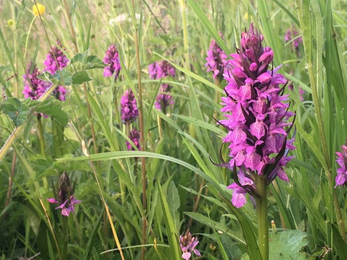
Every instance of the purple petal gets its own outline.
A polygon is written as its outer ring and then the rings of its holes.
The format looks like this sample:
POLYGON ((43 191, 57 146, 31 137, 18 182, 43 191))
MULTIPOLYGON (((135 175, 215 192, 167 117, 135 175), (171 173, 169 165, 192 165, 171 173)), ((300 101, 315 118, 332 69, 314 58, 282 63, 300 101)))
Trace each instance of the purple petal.
POLYGON ((58 203, 58 201, 54 198, 50 198, 46 200, 50 203, 58 203))
POLYGON ((188 252, 184 252, 182 255, 182 258, 186 260, 190 259, 191 255, 192 254, 188 252))

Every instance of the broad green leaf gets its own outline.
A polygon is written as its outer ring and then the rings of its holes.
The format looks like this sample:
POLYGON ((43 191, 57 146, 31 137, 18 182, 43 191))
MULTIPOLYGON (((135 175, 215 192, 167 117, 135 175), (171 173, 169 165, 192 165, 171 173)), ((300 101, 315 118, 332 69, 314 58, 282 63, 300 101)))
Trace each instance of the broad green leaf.
POLYGON ((15 125, 16 127, 21 125, 26 121, 28 113, 30 112, 28 107, 26 104, 22 103, 17 99, 15 98, 9 98, 2 102, 1 107, 3 113, 9 116, 15 125))
POLYGON ((72 75, 72 84, 81 84, 85 82, 91 81, 92 80, 89 76, 87 71, 83 70, 77 72, 72 75))
POLYGON ((301 252, 302 248, 308 245, 307 236, 305 232, 298 230, 286 230, 282 231, 273 232, 269 233, 269 242, 270 260, 276 260, 280 259, 287 260, 302 260, 306 259, 306 253, 301 252))
POLYGON ((107 65, 103 63, 101 59, 94 55, 88 55, 88 50, 87 52, 81 53, 76 54, 71 60, 70 63, 70 65, 75 71, 92 69, 97 68, 103 68, 107 66, 107 65))
POLYGON ((51 82, 54 84, 62 86, 67 86, 71 85, 72 81, 72 73, 67 70, 68 67, 67 67, 63 69, 59 71, 58 71, 53 75, 46 71, 36 77, 38 78, 47 81, 51 82))
POLYGON ((38 113, 42 113, 46 115, 50 116, 56 120, 57 122, 63 126, 66 126, 69 120, 69 116, 66 112, 61 109, 62 103, 62 102, 52 97, 47 100, 43 102, 35 101, 31 101, 31 105, 32 103, 36 104, 33 110, 38 113))

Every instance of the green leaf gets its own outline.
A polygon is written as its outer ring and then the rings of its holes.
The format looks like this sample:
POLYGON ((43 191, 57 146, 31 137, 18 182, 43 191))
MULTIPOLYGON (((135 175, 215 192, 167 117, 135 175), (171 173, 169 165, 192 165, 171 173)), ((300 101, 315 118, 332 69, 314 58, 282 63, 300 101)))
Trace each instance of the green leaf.
POLYGON ((58 100, 53 97, 52 97, 47 100, 42 102, 38 101, 32 101, 31 100, 30 105, 34 105, 33 110, 38 113, 42 113, 46 115, 50 116, 56 120, 57 122, 63 126, 66 126, 69 120, 69 116, 65 111, 61 110, 62 102, 58 100))
POLYGON ((179 251, 178 236, 177 231, 174 222, 173 217, 171 214, 168 203, 165 197, 163 190, 162 190, 161 186, 159 186, 160 196, 164 212, 164 220, 167 231, 167 234, 169 242, 171 254, 171 259, 176 260, 180 260, 181 258, 179 254, 180 250, 179 251))
POLYGON ((72 79, 72 84, 81 84, 85 82, 91 81, 92 80, 89 76, 87 72, 88 71, 82 70, 84 71, 79 71, 73 74, 72 79))
POLYGON ((28 113, 30 112, 28 106, 25 104, 20 102, 18 99, 14 98, 7 98, 1 105, 2 112, 7 115, 11 118, 16 127, 22 125, 26 120, 28 113))
POLYGON ((101 59, 94 55, 88 55, 88 50, 87 52, 81 53, 76 54, 71 60, 70 63, 70 65, 69 71, 73 72, 70 69, 73 68, 75 72, 76 71, 85 70, 97 68, 103 68, 107 66, 107 65, 103 63, 101 59))
POLYGON ((188 3, 202 24, 207 31, 217 43, 224 51, 225 53, 229 54, 231 53, 223 40, 216 29, 214 27, 210 21, 208 19, 198 4, 193 0, 187 0, 188 3))
POLYGON ((215 221, 210 218, 203 215, 199 213, 193 212, 184 212, 184 214, 185 214, 191 218, 205 225, 206 226, 210 227, 226 234, 236 241, 242 244, 246 245, 246 243, 243 239, 236 236, 235 235, 233 231, 234 230, 229 229, 225 224, 218 222, 215 221))
POLYGON ((68 67, 67 67, 63 69, 59 71, 58 71, 53 75, 46 71, 36 77, 38 78, 47 81, 51 82, 59 86, 67 86, 71 85, 72 81, 72 73, 67 70, 68 67))
POLYGON ((304 252, 300 252, 302 248, 308 245, 307 236, 305 232, 298 230, 286 230, 279 232, 280 231, 274 232, 269 234, 269 240, 270 260, 275 260, 279 259, 288 260, 302 260, 307 258, 304 252))
POLYGON ((225 198, 224 196, 220 195, 220 196, 224 202, 228 205, 228 208, 232 211, 239 221, 240 225, 241 225, 244 237, 245 238, 248 251, 249 258, 252 260, 257 260, 262 259, 257 242, 255 234, 253 231, 253 225, 250 221, 248 217, 240 210, 239 210, 232 205, 229 199, 225 198))
MULTIPOLYGON (((154 54, 158 56, 162 59, 167 61, 178 70, 186 74, 186 75, 191 77, 208 86, 221 93, 224 93, 224 91, 219 87, 209 81, 198 75, 188 70, 173 63, 169 60, 163 56, 159 54, 154 52, 154 54)), ((162 81, 163 83, 165 82, 163 81, 162 81)))
POLYGON ((167 198, 171 214, 174 216, 180 206, 180 201, 178 191, 176 187, 174 182, 172 180, 169 186, 167 194, 167 198))

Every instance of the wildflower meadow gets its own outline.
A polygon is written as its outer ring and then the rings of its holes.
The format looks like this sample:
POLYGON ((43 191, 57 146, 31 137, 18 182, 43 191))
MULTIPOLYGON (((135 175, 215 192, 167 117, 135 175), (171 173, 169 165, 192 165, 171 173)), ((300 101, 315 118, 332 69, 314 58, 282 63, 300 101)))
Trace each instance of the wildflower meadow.
POLYGON ((0 226, 0 260, 58 259, 183 260, 279 260, 347 260, 347 255, 347 66, 347 0, 295 0, 291 1, 243 0, 104 0, 0 0, 0 226))

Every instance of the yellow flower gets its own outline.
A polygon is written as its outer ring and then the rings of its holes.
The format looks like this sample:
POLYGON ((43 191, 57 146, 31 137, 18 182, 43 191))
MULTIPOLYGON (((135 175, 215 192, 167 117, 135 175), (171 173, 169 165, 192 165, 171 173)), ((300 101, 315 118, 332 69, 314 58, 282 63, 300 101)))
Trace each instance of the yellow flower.
POLYGON ((32 10, 35 16, 39 16, 44 14, 43 13, 45 12, 45 7, 41 4, 37 4, 33 6, 32 10))
POLYGON ((245 19, 243 20, 248 20, 249 18, 249 16, 247 12, 246 12, 243 18, 245 19))
POLYGON ((11 19, 7 21, 7 25, 10 27, 11 27, 15 24, 14 20, 11 19))

